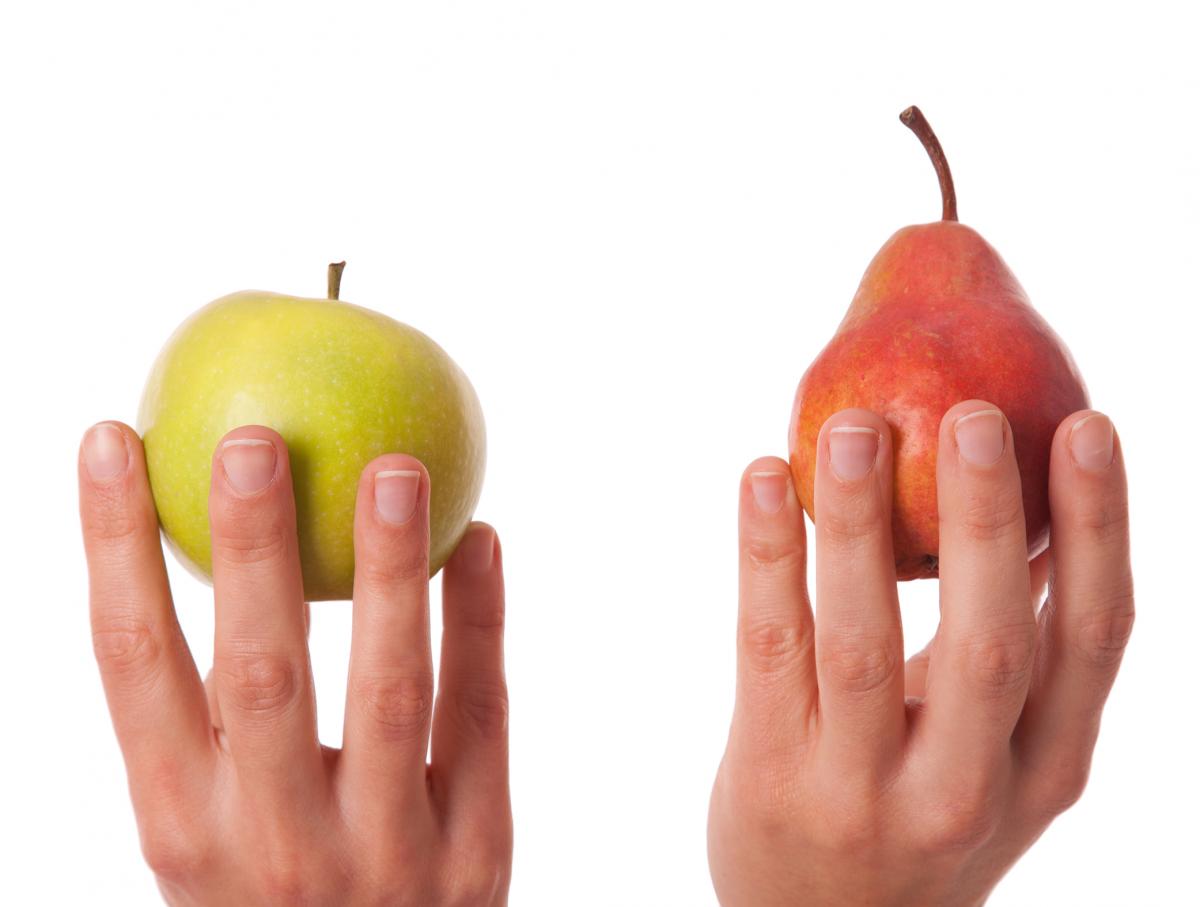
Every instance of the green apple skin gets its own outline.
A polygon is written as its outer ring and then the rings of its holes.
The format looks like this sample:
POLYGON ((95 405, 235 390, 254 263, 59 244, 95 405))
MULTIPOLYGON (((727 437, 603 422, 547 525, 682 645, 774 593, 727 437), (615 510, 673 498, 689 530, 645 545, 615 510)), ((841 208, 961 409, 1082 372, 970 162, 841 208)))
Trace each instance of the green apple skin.
POLYGON ((468 526, 481 490, 485 463, 485 430, 481 408, 470 382, 450 357, 427 336, 382 314, 341 301, 295 297, 248 290, 218 299, 194 313, 172 335, 154 363, 140 404, 137 425, 144 442, 149 477, 162 529, 172 550, 193 573, 211 582, 211 542, 207 512, 213 453, 222 435, 241 425, 260 424, 278 431, 287 444, 293 477, 299 547, 306 600, 350 599, 353 585, 353 523, 357 486, 362 469, 376 456, 393 452, 410 454, 425 464, 431 479, 431 576, 449 557, 468 526))

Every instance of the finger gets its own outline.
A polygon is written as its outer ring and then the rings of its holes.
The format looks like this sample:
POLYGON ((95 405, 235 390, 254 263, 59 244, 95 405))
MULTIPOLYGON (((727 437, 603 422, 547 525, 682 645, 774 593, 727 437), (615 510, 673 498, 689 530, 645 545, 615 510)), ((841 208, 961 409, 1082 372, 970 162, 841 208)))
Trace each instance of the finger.
POLYGON ((315 704, 306 636, 303 593, 291 472, 287 448, 279 434, 262 426, 244 426, 225 435, 214 456, 209 505, 216 618, 213 673, 221 721, 243 790, 276 810, 309 801, 325 777, 316 730, 315 704))
POLYGON ((742 475, 739 506, 739 604, 737 646, 737 687, 732 743, 743 745, 758 758, 791 763, 796 745, 807 735, 816 707, 817 686, 813 654, 813 621, 808 599, 806 568, 807 557, 803 510, 795 494, 787 463, 772 457, 755 460, 742 475))
POLYGON ((892 542, 891 501, 893 479, 891 433, 885 420, 867 410, 851 409, 837 413, 826 422, 819 435, 815 481, 816 584, 816 659, 819 687, 822 749, 827 748, 837 765, 854 765, 881 771, 903 744, 905 732, 903 644, 892 542))
POLYGON ((429 549, 429 477, 421 463, 408 455, 390 454, 374 459, 362 473, 357 494, 354 535, 355 557, 353 628, 345 720, 342 771, 350 795, 363 811, 386 810, 391 817, 403 815, 426 801, 426 760, 433 701, 433 678, 428 605, 429 549))
POLYGON ((461 541, 443 572, 443 633, 437 702, 434 718, 432 751, 434 776, 444 779, 450 814, 465 813, 477 825, 481 816, 495 828, 508 828, 511 823, 508 781, 508 699, 504 665, 504 631, 505 605, 500 547, 494 529, 483 523, 473 523, 461 541))
POLYGON ((213 754, 203 688, 174 611, 160 542, 158 520, 147 477, 142 444, 130 427, 108 421, 92 427, 82 441, 78 467, 81 521, 89 575, 90 607, 94 648, 116 734, 125 759, 135 806, 139 809, 163 798, 164 785, 176 789, 199 785, 213 754))
POLYGON ((1021 484, 1010 426, 1001 412, 986 402, 969 401, 953 407, 942 420, 938 454, 939 566, 942 615, 937 648, 931 659, 927 681, 929 745, 947 767, 994 766, 1009 756, 1008 742, 1024 703, 1032 668, 1036 628, 1033 614, 1021 484))
POLYGON ((1031 776, 1054 779, 1064 771, 1073 773, 1064 786, 1075 797, 1081 792, 1102 712, 1133 627, 1134 603, 1130 558, 1126 483, 1120 445, 1106 416, 1086 410, 1067 418, 1057 430, 1051 453, 1050 490, 1054 560, 1050 597, 1043 611, 1038 674, 1018 731, 1018 740, 1032 769, 1031 776))
MULTIPOLYGON (((204 680, 204 685, 211 723, 216 735, 217 742, 221 745, 223 749, 227 749, 216 686, 211 668, 204 680)), ((306 639, 311 635, 310 604, 305 601, 304 608, 306 639)))

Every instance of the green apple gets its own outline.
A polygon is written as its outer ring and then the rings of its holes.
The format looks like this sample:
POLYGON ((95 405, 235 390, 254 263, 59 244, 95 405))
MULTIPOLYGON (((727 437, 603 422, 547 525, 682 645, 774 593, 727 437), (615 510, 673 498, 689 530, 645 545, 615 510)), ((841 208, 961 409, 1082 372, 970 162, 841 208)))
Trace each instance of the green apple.
POLYGON ((352 529, 357 485, 362 468, 377 455, 397 451, 420 458, 431 478, 431 574, 446 562, 469 524, 481 490, 485 457, 485 432, 481 408, 468 378, 445 352, 426 335, 377 312, 337 300, 341 267, 330 266, 329 299, 303 298, 246 290, 218 299, 194 313, 172 334, 153 366, 140 404, 137 427, 144 441, 148 471, 161 526, 172 550, 192 572, 211 580, 211 549, 207 506, 213 453, 221 436, 238 425, 259 424, 276 429, 287 443, 292 469, 305 597, 308 601, 351 598, 354 565, 352 529))

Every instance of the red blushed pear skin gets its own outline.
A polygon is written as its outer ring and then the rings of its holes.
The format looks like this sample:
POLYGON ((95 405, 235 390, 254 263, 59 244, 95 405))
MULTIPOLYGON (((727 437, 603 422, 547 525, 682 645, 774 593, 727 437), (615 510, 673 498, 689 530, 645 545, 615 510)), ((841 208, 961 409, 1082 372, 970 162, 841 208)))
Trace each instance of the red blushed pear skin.
POLYGON ((937 450, 940 423, 947 410, 963 400, 984 399, 1001 409, 1010 423, 1021 479, 1030 559, 1045 550, 1049 535, 1048 475, 1051 441, 1059 423, 1071 413, 1089 407, 1086 388, 1066 346, 1034 309, 1018 281, 995 250, 974 230, 957 222, 956 200, 950 172, 936 137, 918 109, 911 106, 900 118, 923 142, 937 170, 943 196, 942 221, 905 227, 893 235, 871 261, 839 330, 802 377, 795 398, 789 431, 790 466, 797 493, 810 518, 814 513, 814 473, 818 432, 830 415, 847 408, 865 408, 882 416, 891 428, 894 454, 893 542, 898 579, 936 577, 938 572, 937 450))

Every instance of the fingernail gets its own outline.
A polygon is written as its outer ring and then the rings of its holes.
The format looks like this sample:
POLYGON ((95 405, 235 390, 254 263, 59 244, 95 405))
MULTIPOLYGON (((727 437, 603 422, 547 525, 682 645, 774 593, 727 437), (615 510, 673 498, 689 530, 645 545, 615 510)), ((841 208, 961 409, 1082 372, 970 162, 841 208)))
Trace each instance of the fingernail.
POLYGON ((839 426, 830 429, 828 441, 831 467, 838 478, 845 482, 862 480, 873 468, 877 456, 880 437, 878 431, 869 427, 847 426, 839 426))
POLYGON ((95 482, 106 482, 123 473, 128 464, 128 455, 123 435, 117 427, 108 423, 101 423, 91 428, 84 437, 83 454, 85 467, 91 480, 95 482))
POLYGON ((375 504, 380 515, 386 522, 393 524, 402 524, 408 521, 415 512, 419 491, 421 473, 415 470, 381 470, 375 474, 374 485, 375 504))
POLYGON ((992 409, 977 411, 960 417, 955 424, 954 431, 959 452, 963 459, 971 465, 980 466, 990 465, 998 461, 1004 451, 1005 444, 1002 412, 992 409))
POLYGON ((483 529, 475 529, 468 532, 460 543, 461 552, 459 556, 467 571, 474 574, 481 574, 485 572, 491 567, 494 555, 495 543, 495 536, 492 531, 483 529))
POLYGON ((260 491, 269 484, 275 472, 276 452, 273 444, 265 439, 230 439, 221 445, 221 460, 225 474, 231 486, 241 495, 249 495, 260 491))
POLYGON ((1113 459, 1113 429, 1111 421, 1105 416, 1097 413, 1088 416, 1073 424, 1069 439, 1069 445, 1073 459, 1081 468, 1091 471, 1102 471, 1110 465, 1113 459))
POLYGON ((761 512, 770 514, 778 512, 784 504, 788 490, 788 477, 786 473, 765 471, 752 473, 750 477, 752 491, 756 505, 761 512))

